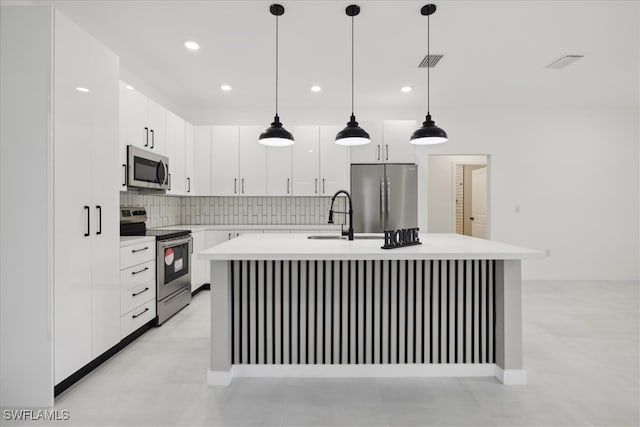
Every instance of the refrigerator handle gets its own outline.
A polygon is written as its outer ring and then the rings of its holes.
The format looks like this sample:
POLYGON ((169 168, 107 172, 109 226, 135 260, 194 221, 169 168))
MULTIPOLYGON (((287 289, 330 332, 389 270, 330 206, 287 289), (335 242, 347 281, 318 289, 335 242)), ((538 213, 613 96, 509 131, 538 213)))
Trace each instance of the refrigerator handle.
POLYGON ((384 206, 386 197, 385 196, 385 189, 384 178, 380 178, 380 200, 379 204, 380 218, 380 227, 384 232, 385 230, 385 210, 384 206))
POLYGON ((390 179, 386 176, 386 201, 385 206, 386 210, 385 215, 385 223, 386 221, 385 227, 389 226, 388 225, 388 219, 390 208, 390 201, 391 183, 390 179))

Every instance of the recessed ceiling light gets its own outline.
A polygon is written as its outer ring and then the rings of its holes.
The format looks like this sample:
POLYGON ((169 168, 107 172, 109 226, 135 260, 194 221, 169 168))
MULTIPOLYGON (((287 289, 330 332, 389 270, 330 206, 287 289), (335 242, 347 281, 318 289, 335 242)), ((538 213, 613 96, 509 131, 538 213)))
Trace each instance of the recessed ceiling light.
POLYGON ((311 91, 316 93, 321 91, 321 87, 316 85, 315 85, 311 87, 311 91))
POLYGON ((91 91, 87 88, 83 87, 76 87, 76 89, 77 91, 85 93, 89 92, 91 91))
POLYGON ((412 87, 410 86, 403 86, 401 89, 402 92, 407 93, 412 91, 412 87))
POLYGON ((128 83, 126 86, 126 89, 131 90, 135 89, 130 85, 128 83))
POLYGON ((230 85, 226 84, 222 84, 220 87, 220 89, 226 92, 231 91, 232 87, 230 85))
POLYGON ((198 43, 194 41, 186 41, 184 44, 185 47, 190 50, 195 51, 199 50, 200 47, 198 43))

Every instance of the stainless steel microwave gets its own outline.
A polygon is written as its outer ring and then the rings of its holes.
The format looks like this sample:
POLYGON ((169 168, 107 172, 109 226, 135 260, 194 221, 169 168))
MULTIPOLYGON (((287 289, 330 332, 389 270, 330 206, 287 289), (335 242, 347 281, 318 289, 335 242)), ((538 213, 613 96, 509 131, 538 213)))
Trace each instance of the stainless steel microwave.
POLYGON ((127 149, 127 187, 132 188, 152 189, 159 190, 165 190, 169 189, 169 159, 165 156, 150 152, 128 144, 127 149))

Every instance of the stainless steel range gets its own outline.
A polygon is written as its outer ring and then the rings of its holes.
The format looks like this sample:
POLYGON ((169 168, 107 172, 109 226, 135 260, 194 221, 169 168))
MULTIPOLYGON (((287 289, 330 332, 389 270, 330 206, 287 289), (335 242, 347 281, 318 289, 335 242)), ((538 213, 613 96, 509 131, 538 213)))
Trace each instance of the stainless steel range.
POLYGON ((120 236, 154 236, 156 240, 156 274, 157 322, 160 325, 191 302, 191 257, 193 250, 192 238, 190 230, 147 229, 145 222, 147 218, 146 209, 142 207, 120 207, 120 236))

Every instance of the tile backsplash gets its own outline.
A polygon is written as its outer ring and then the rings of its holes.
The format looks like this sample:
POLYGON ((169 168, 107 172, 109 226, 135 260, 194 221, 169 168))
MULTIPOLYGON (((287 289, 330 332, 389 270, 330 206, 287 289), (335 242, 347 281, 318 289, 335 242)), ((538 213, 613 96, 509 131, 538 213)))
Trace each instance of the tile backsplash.
MULTIPOLYGON (((148 220, 147 227, 157 227, 181 224, 224 225, 315 225, 327 223, 331 197, 187 197, 141 194, 132 191, 120 194, 120 206, 143 206, 147 208, 148 220)), ((345 211, 345 197, 339 197, 334 206, 335 211, 345 211)), ((337 224, 345 223, 344 214, 335 214, 334 219, 337 224)))

